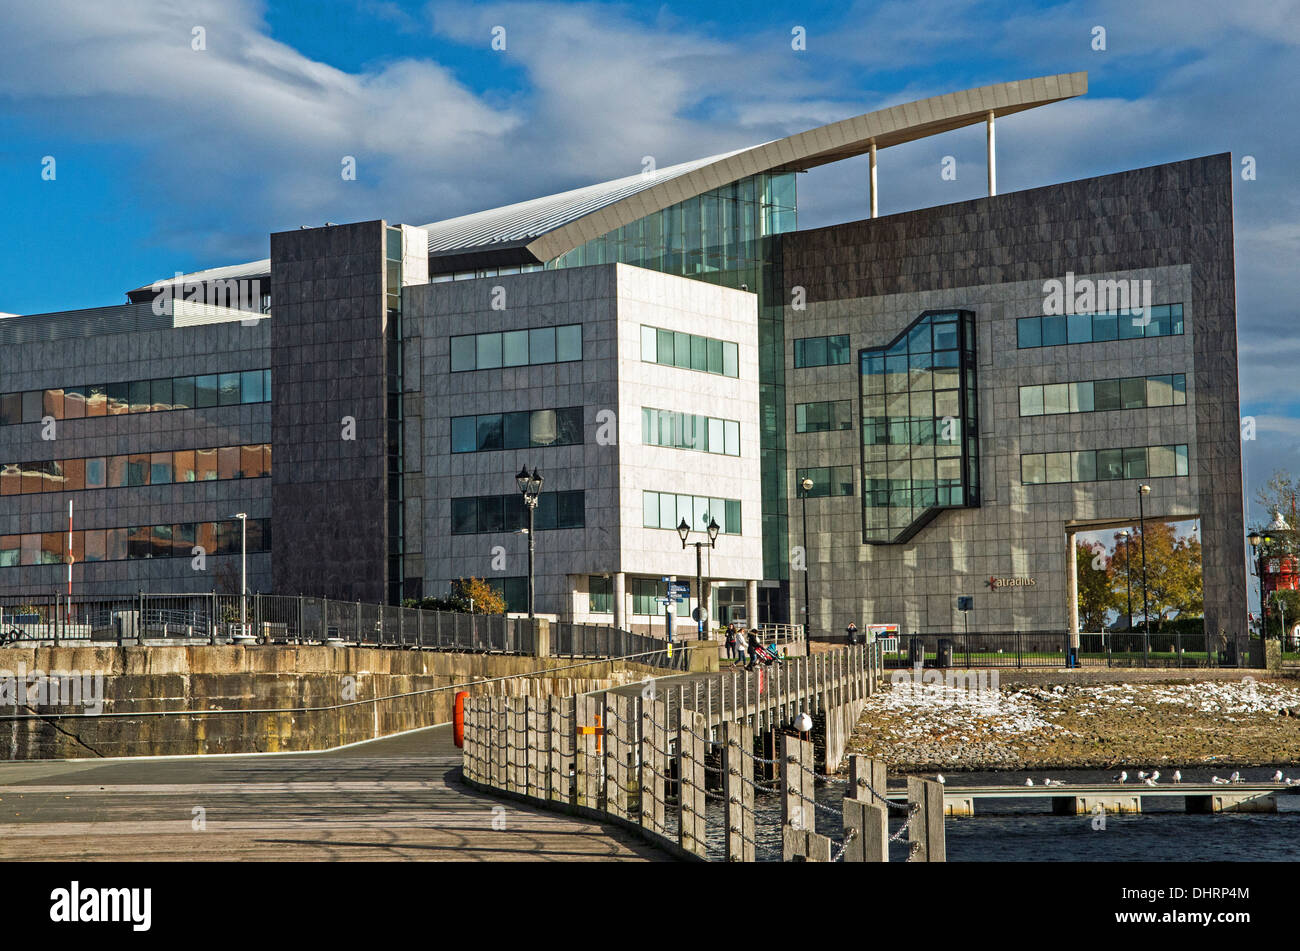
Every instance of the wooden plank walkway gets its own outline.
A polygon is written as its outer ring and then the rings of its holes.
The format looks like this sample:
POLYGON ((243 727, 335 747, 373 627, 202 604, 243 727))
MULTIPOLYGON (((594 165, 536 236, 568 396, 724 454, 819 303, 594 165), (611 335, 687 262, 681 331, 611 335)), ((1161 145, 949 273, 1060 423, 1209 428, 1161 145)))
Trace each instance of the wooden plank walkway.
POLYGON ((185 759, 15 763, 0 765, 0 860, 234 861, 313 860, 538 861, 542 862, 667 860, 669 856, 630 833, 592 821, 540 810, 470 790, 458 781, 461 753, 452 745, 450 727, 442 726, 330 753, 185 759), (205 828, 196 830, 195 807, 202 808, 205 828))

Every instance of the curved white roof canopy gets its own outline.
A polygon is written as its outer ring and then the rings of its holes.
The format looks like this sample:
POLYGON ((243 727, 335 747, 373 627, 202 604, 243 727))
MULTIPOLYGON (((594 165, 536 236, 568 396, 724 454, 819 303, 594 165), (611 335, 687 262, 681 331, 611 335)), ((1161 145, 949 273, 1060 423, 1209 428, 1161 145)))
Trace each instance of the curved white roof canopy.
MULTIPOLYGON (((881 149, 985 121, 989 113, 1001 117, 1087 93, 1086 71, 1001 83, 924 99, 853 117, 770 142, 669 167, 648 175, 637 175, 428 224, 431 274, 479 266, 544 263, 611 231, 670 206, 738 180, 765 172, 801 171, 868 152, 872 144, 881 149)), ((268 261, 192 273, 163 283, 269 276, 268 261)), ((151 285, 129 293, 149 291, 151 285)))

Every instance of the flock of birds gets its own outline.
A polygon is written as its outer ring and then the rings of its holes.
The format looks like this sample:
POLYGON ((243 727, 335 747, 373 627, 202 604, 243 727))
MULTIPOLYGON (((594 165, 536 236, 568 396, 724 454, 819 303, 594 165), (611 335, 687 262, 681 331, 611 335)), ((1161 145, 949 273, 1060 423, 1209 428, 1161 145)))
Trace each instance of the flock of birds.
MULTIPOLYGON (((1140 769, 1136 775, 1137 780, 1149 786, 1156 786, 1161 776, 1160 770, 1153 770, 1150 774, 1140 769)), ((1226 780, 1216 775, 1211 777, 1211 784, 1234 784, 1246 782, 1239 771, 1234 771, 1226 780)), ((1271 779, 1272 783, 1290 786, 1300 785, 1300 779, 1285 777, 1282 770, 1276 770, 1271 779)), ((1129 781, 1129 773, 1125 770, 1112 778, 1115 783, 1124 784, 1129 781)), ((1049 787, 1068 785, 1064 782, 1044 777, 1041 785, 1049 787)), ((1181 771, 1176 769, 1172 776, 1173 784, 1179 784, 1183 781, 1181 771)), ((1036 784, 1032 778, 1026 778, 1024 785, 1032 788, 1036 784)), ((947 781, 941 773, 935 777, 941 785, 947 781)))

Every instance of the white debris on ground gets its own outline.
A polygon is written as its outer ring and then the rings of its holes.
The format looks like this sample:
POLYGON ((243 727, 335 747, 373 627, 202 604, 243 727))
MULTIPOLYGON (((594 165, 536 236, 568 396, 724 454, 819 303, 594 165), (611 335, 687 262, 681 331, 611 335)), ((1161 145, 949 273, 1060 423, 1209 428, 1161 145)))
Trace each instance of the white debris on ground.
POLYGON ((1277 724, 1283 735, 1293 735, 1295 720, 1283 716, 1300 716, 1300 683, 1250 680, 1222 681, 1035 686, 1000 689, 987 683, 972 687, 899 678, 867 700, 853 749, 884 757, 889 763, 961 768, 1018 768, 1022 762, 1044 759, 1069 765, 1108 761, 1113 755, 1112 740, 1128 746, 1135 741, 1164 747, 1174 735, 1186 746, 1187 762, 1216 759, 1203 746, 1231 726, 1253 730, 1266 723, 1277 724))

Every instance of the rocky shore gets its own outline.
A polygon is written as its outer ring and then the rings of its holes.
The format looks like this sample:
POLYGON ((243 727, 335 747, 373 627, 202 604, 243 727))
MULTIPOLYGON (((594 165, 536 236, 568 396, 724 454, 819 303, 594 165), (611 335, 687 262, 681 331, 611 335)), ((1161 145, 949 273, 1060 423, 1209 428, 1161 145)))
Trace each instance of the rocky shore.
POLYGON ((1192 766, 1218 765, 1256 766, 1300 764, 1300 684, 1295 680, 1246 679, 1237 681, 1215 681, 1036 686, 971 689, 935 683, 895 682, 869 699, 848 750, 885 760, 891 772, 943 770, 1013 770, 1041 768, 1109 768, 1121 765, 1192 766))

